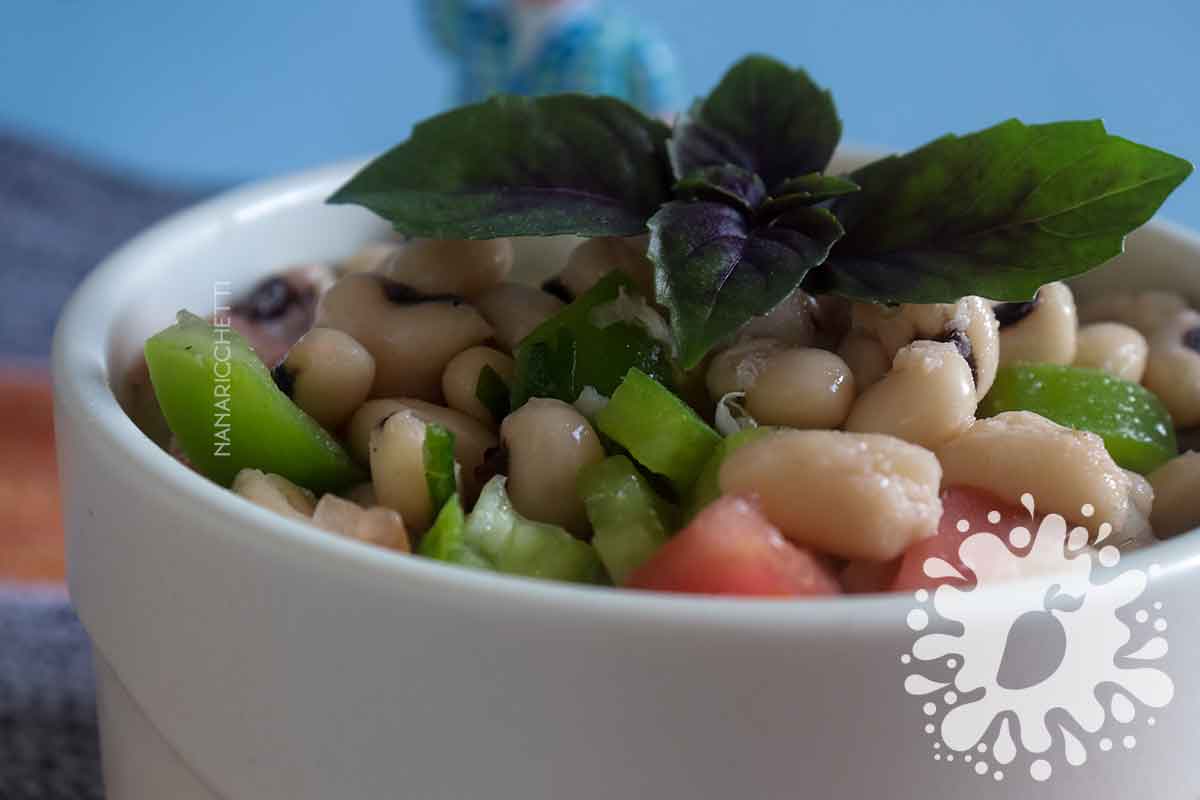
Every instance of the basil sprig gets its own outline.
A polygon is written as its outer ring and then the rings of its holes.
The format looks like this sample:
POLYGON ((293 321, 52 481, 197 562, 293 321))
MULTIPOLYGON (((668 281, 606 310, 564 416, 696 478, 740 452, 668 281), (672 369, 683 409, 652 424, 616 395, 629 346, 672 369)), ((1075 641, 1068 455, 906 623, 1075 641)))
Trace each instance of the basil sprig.
POLYGON ((842 130, 830 92, 819 88, 806 73, 763 56, 750 56, 733 67, 712 92, 669 128, 616 99, 575 95, 523 98, 504 96, 442 114, 416 126, 410 139, 373 161, 330 198, 330 202, 366 205, 408 236, 475 239, 532 235, 631 236, 649 231, 658 302, 667 308, 684 368, 695 366, 714 345, 754 317, 768 312, 798 287, 874 302, 950 302, 970 293, 1002 300, 1027 300, 1045 283, 1085 272, 1121 252, 1125 236, 1148 220, 1191 171, 1193 165, 1172 155, 1108 134, 1099 120, 1028 125, 1012 120, 971 135, 942 137, 906 155, 884 158, 845 176, 825 175, 842 130))

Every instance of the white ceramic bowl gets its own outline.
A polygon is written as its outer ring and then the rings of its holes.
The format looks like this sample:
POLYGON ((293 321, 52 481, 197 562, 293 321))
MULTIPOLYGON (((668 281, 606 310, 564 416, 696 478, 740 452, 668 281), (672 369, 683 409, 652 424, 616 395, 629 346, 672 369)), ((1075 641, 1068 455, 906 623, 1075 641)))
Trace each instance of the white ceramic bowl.
MULTIPOLYGON (((1200 705, 1200 531, 1126 557, 1123 569, 1163 565, 1144 598, 1163 602, 1175 698, 1149 726, 1144 708, 1131 724, 1103 729, 1116 745, 1107 753, 1087 736, 1088 763, 1070 768, 1052 754, 1055 774, 1043 784, 1030 779, 1025 754, 1006 767, 1003 781, 977 775, 966 757, 936 761, 920 699, 906 694, 901 660, 916 636, 905 623, 916 602, 910 595, 793 602, 666 596, 535 582, 460 569, 343 540, 260 509, 190 472, 144 437, 120 408, 118 380, 149 334, 169 323, 178 308, 210 310, 214 282, 228 280, 241 289, 282 264, 343 256, 385 227, 362 210, 321 205, 352 169, 342 165, 237 190, 162 222, 115 254, 82 285, 59 324, 54 355, 57 430, 69 544, 71 595, 95 645, 106 778, 109 799, 348 800, 402 797, 426 800, 552 800, 789 798, 1084 797, 1091 799, 1194 798, 1200 787, 1195 731, 1200 705)), ((1132 239, 1133 268, 1095 273, 1084 284, 1175 287, 1200 300, 1200 239, 1177 229, 1155 224, 1132 239)), ((1020 584, 985 594, 972 628, 1004 641, 1014 603, 1039 602, 1045 586, 1020 584)), ((1014 659, 1029 661, 1051 645, 1037 636, 1010 645, 1014 659)))

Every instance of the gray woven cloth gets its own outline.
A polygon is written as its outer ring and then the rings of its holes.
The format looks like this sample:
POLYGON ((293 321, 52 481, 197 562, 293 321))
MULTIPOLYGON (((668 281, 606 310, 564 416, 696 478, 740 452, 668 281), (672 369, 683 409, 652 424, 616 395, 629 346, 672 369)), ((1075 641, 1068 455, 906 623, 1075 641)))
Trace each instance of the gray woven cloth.
MULTIPOLYGON (((47 357, 54 324, 69 293, 95 264, 125 239, 162 216, 195 199, 200 193, 156 187, 91 166, 52 149, 0 131, 0 272, 6 287, 0 294, 0 358, 41 359, 47 357)), ((89 643, 62 590, 0 584, 0 800, 90 800, 103 797, 89 643)))

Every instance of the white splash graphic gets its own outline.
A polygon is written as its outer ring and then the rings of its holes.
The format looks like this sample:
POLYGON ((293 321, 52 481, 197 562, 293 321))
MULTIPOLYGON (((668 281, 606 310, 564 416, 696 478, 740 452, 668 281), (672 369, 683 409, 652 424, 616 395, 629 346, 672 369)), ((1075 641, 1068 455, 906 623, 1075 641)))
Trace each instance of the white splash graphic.
MULTIPOLYGON (((908 628, 920 634, 901 661, 911 672, 903 682, 907 694, 922 697, 925 732, 934 736, 935 759, 944 763, 965 763, 981 776, 1004 781, 1006 769, 1020 758, 1034 782, 1050 780, 1057 762, 1078 768, 1089 762, 1088 740, 1107 754, 1118 740, 1126 750, 1136 747, 1138 737, 1112 729, 1098 739, 1101 728, 1138 724, 1138 706, 1161 710, 1174 697, 1174 683, 1156 662, 1168 653, 1162 606, 1123 611, 1140 598, 1159 569, 1129 570, 1094 581, 1093 570, 1112 570, 1120 561, 1120 550, 1104 543, 1113 527, 1102 523, 1090 545, 1086 527, 1069 528, 1063 517, 1052 513, 1043 519, 1035 534, 1021 525, 1004 534, 990 531, 970 532, 970 523, 961 519, 955 528, 964 536, 958 552, 960 563, 975 576, 976 586, 941 585, 932 593, 923 589, 914 593, 918 606, 907 615, 908 628), (1021 578, 1035 581, 1042 591, 998 594, 983 590, 1021 578), (1127 649, 1135 634, 1125 619, 1134 619, 1141 645, 1127 649), (960 623, 962 634, 938 631, 955 629, 952 623, 960 623)), ((966 579, 961 570, 942 558, 929 558, 922 568, 933 579, 966 579)), ((1026 493, 1021 500, 1033 519, 1034 499, 1026 493)), ((993 510, 986 518, 994 526, 1002 516, 993 510)), ((1155 717, 1142 714, 1146 726, 1154 726, 1155 717)), ((1095 510, 1084 505, 1082 514, 1089 518, 1095 510)))

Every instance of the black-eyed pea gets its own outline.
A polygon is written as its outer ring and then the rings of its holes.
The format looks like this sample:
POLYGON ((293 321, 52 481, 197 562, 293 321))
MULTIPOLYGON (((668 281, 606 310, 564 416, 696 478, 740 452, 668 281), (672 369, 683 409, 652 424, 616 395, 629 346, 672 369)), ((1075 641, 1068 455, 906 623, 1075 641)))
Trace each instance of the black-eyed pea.
POLYGON ((369 457, 371 475, 379 505, 398 511, 409 530, 425 531, 433 521, 434 511, 425 472, 424 445, 427 425, 412 410, 400 410, 386 417, 371 430, 369 440, 369 457))
POLYGON ((246 468, 239 471, 232 484, 232 491, 258 505, 294 519, 308 519, 313 513, 316 501, 312 493, 280 476, 255 469, 246 468))
POLYGON ((507 383, 511 382, 515 369, 514 360, 507 354, 486 346, 477 346, 464 351, 453 358, 447 366, 442 378, 442 390, 448 406, 473 418, 490 427, 496 426, 492 413, 476 396, 480 374, 484 367, 490 367, 507 383))
POLYGON ((1200 425, 1200 312, 1185 309, 1157 329, 1150 339, 1150 347, 1143 382, 1146 388, 1158 396, 1170 413, 1175 425, 1181 429, 1200 425))
POLYGON ((1182 296, 1174 292, 1158 290, 1146 290, 1138 292, 1107 292, 1080 304, 1078 308, 1078 316, 1081 323, 1106 322, 1119 322, 1133 327, 1148 338, 1161 326, 1188 308, 1188 303, 1182 296))
POLYGON ((480 313, 494 329, 495 340, 506 350, 512 352, 520 342, 545 320, 556 314, 564 307, 564 303, 556 297, 536 287, 515 283, 502 283, 473 298, 473 303, 480 313))
POLYGON ((838 354, 848 365, 855 378, 857 388, 860 393, 874 384, 888 372, 891 361, 882 344, 875 338, 862 332, 852 330, 843 340, 838 349, 838 354))
POLYGON ((1032 412, 1016 411, 978 420, 963 433, 936 450, 942 468, 945 486, 967 486, 984 490, 1015 506, 1027 492, 1034 498, 1039 513, 1056 512, 1074 524, 1083 525, 1094 533, 1099 523, 1108 522, 1116 532, 1113 545, 1137 536, 1140 529, 1128 526, 1136 511, 1130 477, 1110 457, 1101 438, 1093 433, 1066 428, 1032 412), (1093 517, 1082 514, 1085 504, 1093 507, 1093 517))
POLYGON ((501 437, 508 454, 508 493, 516 510, 534 520, 556 524, 578 535, 584 535, 588 529, 586 510, 576 488, 579 469, 603 460, 606 454, 600 440, 585 417, 575 407, 557 400, 534 398, 504 419, 501 429, 501 437))
POLYGON ((1080 326, 1077 338, 1077 350, 1073 365, 1102 370, 1118 378, 1139 384, 1144 375, 1149 347, 1145 337, 1131 326, 1114 322, 1101 322, 1080 326))
POLYGON ((813 348, 792 348, 770 355, 758 377, 746 390, 746 409, 759 424, 782 426, 801 429, 840 428, 849 414, 856 395, 854 376, 844 360, 832 352, 813 348))
POLYGON ((312 523, 318 527, 348 538, 402 552, 411 552, 411 546, 404 522, 400 514, 394 510, 380 507, 364 508, 353 502, 331 494, 325 494, 317 504, 312 517, 312 523))
POLYGON ((463 490, 469 499, 474 497, 481 487, 476 477, 476 471, 484 462, 488 451, 496 447, 499 441, 493 432, 477 420, 461 412, 413 398, 384 398, 369 401, 359 408, 351 418, 346 428, 346 438, 351 454, 364 463, 371 463, 370 447, 374 431, 383 420, 401 411, 410 412, 425 424, 438 424, 455 435, 455 459, 461 465, 463 490))
POLYGON ((803 290, 797 289, 766 314, 753 318, 742 326, 737 333, 737 339, 758 339, 765 338, 774 339, 790 346, 803 347, 813 345, 817 338, 817 323, 821 310, 815 298, 803 290))
POLYGON ((999 364, 1006 365, 1022 362, 1050 363, 1070 365, 1076 356, 1078 320, 1072 291, 1063 282, 1054 282, 1041 287, 1032 301, 1001 303, 996 305, 993 310, 999 322, 1000 332, 999 364))
POLYGON ((376 272, 394 256, 398 251, 404 247, 403 243, 396 241, 385 241, 383 242, 373 242, 366 244, 349 257, 338 264, 338 270, 341 275, 376 272))
POLYGON ((544 283, 542 289, 567 303, 590 290, 603 277, 613 271, 620 271, 630 278, 640 294, 648 300, 654 299, 654 285, 653 266, 647 257, 645 245, 638 247, 640 240, 612 237, 596 237, 584 241, 573 250, 563 270, 558 275, 544 283))
POLYGON ((309 331, 290 349, 284 360, 272 372, 275 382, 303 410, 325 428, 332 430, 339 428, 368 397, 374 381, 375 362, 369 351, 347 333, 335 329, 318 327, 309 331))
POLYGON ((939 495, 941 468, 931 451, 889 436, 828 431, 783 431, 772 432, 733 451, 720 467, 719 482, 722 493, 757 497, 766 515, 792 542, 843 558, 883 561, 896 557, 916 541, 935 534, 942 511, 939 495))
POLYGON ((376 268, 381 274, 422 294, 472 297, 504 281, 512 269, 514 258, 512 243, 508 238, 485 240, 451 240, 417 239, 396 248, 391 256, 376 268))
POLYGON ((953 343, 970 368, 977 399, 982 399, 992 385, 1000 359, 999 325, 987 301, 977 296, 966 296, 955 303, 907 304, 891 307, 867 303, 857 303, 852 307, 852 330, 842 346, 843 355, 851 365, 858 379, 860 370, 869 382, 860 386, 860 390, 882 377, 882 373, 875 374, 880 357, 862 342, 862 338, 875 339, 882 346, 884 373, 900 349, 919 339, 953 343))
POLYGON ((1148 476, 1154 491, 1154 502, 1150 517, 1155 534, 1160 538, 1166 538, 1200 528, 1200 452, 1187 452, 1169 461, 1148 476))
POLYGON ((765 339, 747 339, 717 353, 711 360, 705 374, 705 384, 710 398, 715 402, 731 392, 745 392, 752 386, 762 372, 771 357, 786 350, 786 346, 777 340, 765 339))
POLYGON ((920 340, 903 348, 896 354, 891 371, 861 394, 855 402, 845 423, 846 431, 887 434, 933 450, 965 431, 973 422, 977 405, 975 385, 970 367, 954 344, 920 340))
POLYGON ((441 399, 441 378, 446 365, 456 354, 493 336, 492 328, 476 309, 455 296, 423 295, 406 286, 374 274, 354 274, 342 278, 321 298, 316 325, 341 330, 356 339, 375 359, 375 376, 371 391, 373 397, 403 395, 436 401, 441 399))

